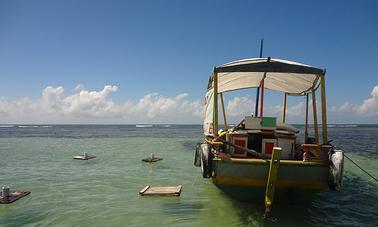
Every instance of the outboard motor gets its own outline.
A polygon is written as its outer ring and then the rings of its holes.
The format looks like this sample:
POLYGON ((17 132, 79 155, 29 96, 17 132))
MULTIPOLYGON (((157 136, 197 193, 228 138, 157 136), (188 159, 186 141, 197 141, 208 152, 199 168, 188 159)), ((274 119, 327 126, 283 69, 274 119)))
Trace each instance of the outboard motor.
POLYGON ((197 143, 196 146, 194 161, 194 166, 199 167, 201 166, 200 152, 200 148, 202 143, 197 143))
POLYGON ((338 150, 332 149, 330 152, 329 159, 330 163, 329 170, 329 188, 332 190, 340 191, 341 189, 342 180, 343 176, 344 158, 344 153, 342 150, 338 150))
POLYGON ((212 160, 211 147, 209 144, 205 143, 198 143, 196 147, 195 157, 194 161, 194 165, 198 167, 201 167, 202 172, 202 176, 205 178, 210 178, 212 173, 212 160))

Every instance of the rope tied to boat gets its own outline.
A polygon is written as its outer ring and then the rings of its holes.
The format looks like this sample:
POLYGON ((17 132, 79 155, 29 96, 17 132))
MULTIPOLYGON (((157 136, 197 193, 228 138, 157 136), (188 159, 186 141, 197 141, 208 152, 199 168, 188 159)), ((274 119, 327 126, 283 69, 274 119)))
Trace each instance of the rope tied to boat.
POLYGON ((361 170, 377 182, 378 181, 377 178, 376 178, 361 167, 354 161, 344 153, 344 156, 349 160, 361 170))

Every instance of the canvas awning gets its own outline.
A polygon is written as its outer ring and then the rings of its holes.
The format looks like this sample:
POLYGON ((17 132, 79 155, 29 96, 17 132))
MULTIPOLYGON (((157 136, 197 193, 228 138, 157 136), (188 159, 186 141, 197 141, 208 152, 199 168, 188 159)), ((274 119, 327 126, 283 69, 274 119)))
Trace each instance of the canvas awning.
MULTIPOLYGON (((259 87, 262 80, 264 77, 264 87, 271 90, 283 92, 293 95, 303 95, 311 91, 312 88, 317 89, 320 83, 320 76, 325 74, 325 70, 317 68, 311 66, 296 62, 279 59, 269 58, 251 58, 231 62, 222 65, 214 69, 218 76, 218 93, 248 88, 254 88, 259 87)), ((213 84, 213 79, 211 75, 209 82, 208 89, 212 88, 213 84)))

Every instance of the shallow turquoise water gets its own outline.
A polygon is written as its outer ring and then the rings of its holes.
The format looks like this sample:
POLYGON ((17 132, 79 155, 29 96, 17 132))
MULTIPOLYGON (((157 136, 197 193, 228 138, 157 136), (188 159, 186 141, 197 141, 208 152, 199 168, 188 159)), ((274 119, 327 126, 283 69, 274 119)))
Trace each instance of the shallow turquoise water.
MULTIPOLYGON (((271 219, 263 221, 263 204, 243 203, 231 199, 207 180, 201 177, 200 168, 193 167, 193 153, 195 144, 202 139, 201 126, 174 126, 149 129, 132 126, 54 126, 45 128, 0 128, 0 184, 30 190, 32 194, 12 204, 0 206, 0 226, 192 226, 245 226, 278 225, 286 226, 323 225, 340 225, 375 226, 378 222, 378 185, 346 159, 343 192, 337 193, 327 190, 321 193, 308 205, 300 204, 292 205, 274 204, 271 219), (138 192, 146 185, 179 185, 184 185, 181 197, 139 197, 138 192), (85 152, 98 156, 95 160, 84 161, 73 160, 72 156, 85 152), (152 152, 162 157, 163 161, 149 164, 140 161, 152 152)), ((348 156, 352 158, 374 175, 378 176, 377 127, 360 128, 330 128, 330 136, 348 152, 348 156)))

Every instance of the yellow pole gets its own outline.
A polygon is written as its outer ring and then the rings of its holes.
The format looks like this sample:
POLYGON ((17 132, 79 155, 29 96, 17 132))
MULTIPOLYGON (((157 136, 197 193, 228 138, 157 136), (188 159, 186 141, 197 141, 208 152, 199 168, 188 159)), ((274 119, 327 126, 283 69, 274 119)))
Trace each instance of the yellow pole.
POLYGON ((214 135, 217 136, 218 132, 218 76, 216 71, 214 67, 213 74, 213 78, 214 100, 214 109, 213 107, 214 115, 214 124, 213 128, 214 132, 214 135))
POLYGON ((266 184, 265 201, 265 216, 270 212, 272 203, 273 203, 275 190, 276 185, 278 177, 278 170, 280 162, 281 154, 282 149, 279 147, 274 147, 272 153, 268 175, 267 186, 266 184))
POLYGON ((316 92, 313 88, 312 91, 312 101, 313 111, 314 125, 315 141, 316 145, 317 144, 319 143, 318 126, 317 116, 316 99, 316 92))
POLYGON ((226 114, 225 111, 224 102, 223 93, 220 93, 222 107, 222 111, 224 120, 224 129, 226 130, 228 129, 227 124, 226 114))
POLYGON ((308 103, 309 95, 307 92, 306 97, 306 107, 305 122, 305 133, 304 131, 305 137, 305 143, 307 143, 308 139, 308 103))
POLYGON ((287 94, 285 93, 284 92, 283 99, 283 103, 282 118, 282 122, 285 123, 286 121, 286 107, 287 103, 286 105, 287 98, 287 94))
POLYGON ((322 74, 321 77, 321 92, 322 110, 322 128, 323 140, 323 144, 327 144, 328 142, 327 125, 326 106, 326 99, 325 82, 325 74, 322 74))

